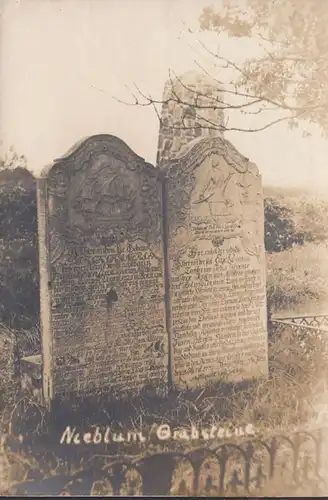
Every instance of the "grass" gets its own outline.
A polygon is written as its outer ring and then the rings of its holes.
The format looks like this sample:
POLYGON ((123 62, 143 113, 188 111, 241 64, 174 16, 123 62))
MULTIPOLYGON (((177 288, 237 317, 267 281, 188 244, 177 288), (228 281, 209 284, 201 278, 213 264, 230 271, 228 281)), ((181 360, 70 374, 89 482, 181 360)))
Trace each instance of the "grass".
POLYGON ((294 313, 307 313, 324 311, 328 312, 328 266, 327 262, 328 242, 322 242, 318 244, 314 243, 307 243, 302 246, 295 246, 286 251, 277 253, 267 254, 267 293, 268 305, 273 313, 284 311, 291 311, 294 313))
MULTIPOLYGON (((217 423, 232 422, 240 424, 254 422, 258 431, 265 437, 283 431, 288 435, 294 428, 301 427, 310 420, 314 413, 313 400, 315 394, 320 394, 324 388, 324 381, 327 377, 327 356, 320 339, 314 337, 308 339, 306 350, 301 346, 291 329, 280 331, 276 329, 269 346, 270 364, 270 378, 232 386, 220 383, 214 384, 202 390, 171 393, 168 398, 155 400, 142 396, 139 400, 129 401, 115 406, 108 401, 101 400, 84 403, 84 408, 72 415, 62 413, 62 424, 68 422, 79 425, 87 430, 96 424, 112 425, 118 430, 132 430, 143 431, 145 435, 154 424, 169 423, 172 428, 204 427, 217 423)), ((60 472, 60 458, 65 458, 66 451, 57 454, 58 447, 59 428, 64 426, 58 422, 50 433, 50 424, 44 412, 30 401, 25 399, 21 414, 26 425, 29 421, 33 425, 33 409, 38 421, 43 417, 44 425, 30 432, 27 425, 22 431, 26 437, 27 453, 17 455, 14 445, 11 453, 7 450, 3 455, 8 464, 6 478, 2 489, 9 488, 10 483, 24 480, 30 468, 39 470, 46 477, 60 472), (38 456, 37 450, 52 450, 57 457, 48 471, 43 466, 43 454, 38 456)), ((171 440, 164 445, 156 441, 147 442, 147 447, 119 445, 109 447, 106 453, 113 455, 139 455, 150 454, 160 451, 178 451, 182 448, 187 449, 193 445, 182 445, 171 440)), ((289 491, 277 478, 266 485, 263 495, 293 495, 296 491, 289 491)), ((76 461, 71 456, 73 472, 83 468, 84 453, 79 448, 76 461)), ((15 421, 13 406, 7 408, 5 426, 15 421)), ((104 449, 94 446, 86 455, 100 453, 104 453, 104 449)))
MULTIPOLYGON (((56 440, 68 423, 87 430, 96 425, 113 425, 119 430, 136 430, 148 432, 153 424, 169 423, 173 428, 188 428, 192 425, 200 427, 231 422, 242 425, 252 422, 261 430, 283 429, 287 431, 306 422, 311 413, 311 402, 319 380, 323 379, 327 372, 327 356, 323 346, 323 341, 317 338, 308 338, 306 348, 302 347, 291 329, 282 331, 276 328, 269 346, 269 360, 270 374, 269 378, 233 385, 220 382, 210 385, 202 390, 174 391, 166 398, 151 398, 142 394, 138 398, 119 402, 112 398, 97 397, 83 401, 76 412, 65 405, 56 409, 57 420, 50 422, 42 409, 25 401, 25 407, 19 411, 25 416, 19 431, 31 438, 50 434, 50 424, 56 440), (35 422, 40 420, 41 413, 44 419, 43 426, 36 427, 35 422), (36 414, 33 418, 33 408, 37 409, 36 414)), ((8 419, 13 419, 13 413, 8 419)))
MULTIPOLYGON (((288 434, 295 428, 301 427, 309 421, 313 415, 313 396, 323 391, 324 381, 328 374, 327 356, 324 343, 317 337, 310 337, 305 348, 301 346, 293 331, 276 327, 269 348, 270 378, 237 385, 213 384, 205 389, 196 391, 177 392, 170 394, 168 398, 154 400, 143 396, 138 400, 125 402, 115 406, 111 402, 100 399, 83 403, 84 407, 74 414, 65 416, 63 407, 61 416, 66 426, 68 417, 70 423, 89 430, 92 425, 114 425, 118 430, 135 429, 146 434, 154 423, 169 423, 171 427, 189 428, 193 425, 200 427, 226 422, 245 423, 253 422, 260 433, 265 436, 277 434, 282 431, 288 434)), ((50 423, 45 417, 43 428, 39 427, 32 440, 32 432, 25 430, 32 454, 20 456, 20 462, 11 458, 14 465, 15 480, 23 480, 29 467, 42 467, 34 451, 43 442, 43 449, 56 449, 55 440, 58 448, 58 432, 54 431, 51 442, 50 423), (43 440, 44 433, 48 434, 48 440, 43 440)), ((147 448, 140 449, 140 446, 117 445, 108 449, 107 453, 113 455, 142 455, 162 451, 180 450, 182 446, 170 440, 166 446, 154 441, 147 444, 147 448)), ((287 488, 276 478, 267 485, 262 495, 287 495, 287 488)), ((31 402, 25 401, 26 405, 22 413, 25 424, 29 413, 34 407, 31 402)), ((82 467, 81 460, 83 453, 78 450, 79 463, 72 460, 74 470, 78 470, 82 467)), ((104 452, 103 448, 92 447, 92 454, 104 452)), ((7 422, 12 421, 14 413, 7 412, 8 417, 7 422)), ((296 491, 288 491, 288 496, 293 496, 296 491)), ((40 416, 47 417, 41 410, 40 416)), ((51 474, 56 472, 54 467, 51 474)), ((182 448, 188 449, 189 445, 182 448)))

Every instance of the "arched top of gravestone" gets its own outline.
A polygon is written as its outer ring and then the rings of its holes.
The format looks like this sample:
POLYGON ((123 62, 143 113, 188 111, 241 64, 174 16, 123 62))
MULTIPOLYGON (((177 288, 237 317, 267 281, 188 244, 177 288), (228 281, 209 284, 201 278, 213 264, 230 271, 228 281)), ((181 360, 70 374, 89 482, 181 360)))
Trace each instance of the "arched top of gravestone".
POLYGON ((167 205, 169 209, 169 216, 171 227, 175 233, 181 229, 187 227, 190 216, 190 206, 193 195, 196 191, 200 193, 199 202, 204 198, 204 192, 210 197, 220 198, 222 202, 229 203, 226 191, 231 184, 231 178, 236 174, 235 178, 240 178, 233 182, 243 185, 260 185, 260 176, 257 166, 246 157, 239 153, 231 143, 221 137, 195 139, 181 150, 178 157, 167 162, 162 170, 169 183, 167 205))
POLYGON ((219 137, 207 138, 197 138, 183 147, 179 153, 179 156, 169 161, 162 169, 166 174, 171 175, 175 172, 192 171, 205 161, 209 156, 220 156, 224 158, 228 165, 235 169, 237 173, 242 174, 248 172, 254 175, 259 175, 258 167, 246 157, 240 153, 238 151, 231 142, 224 138, 217 136, 219 137))
POLYGON ((46 209, 50 220, 52 247, 51 254, 52 264, 60 258, 70 245, 90 244, 95 246, 105 241, 109 244, 127 240, 127 233, 130 240, 142 239, 148 243, 157 241, 161 231, 161 219, 162 173, 138 155, 119 138, 109 135, 95 135, 80 142, 63 157, 56 160, 52 166, 44 169, 41 175, 45 180, 47 202, 46 209))
POLYGON ((107 134, 99 134, 82 139, 73 145, 66 154, 59 158, 54 160, 52 164, 45 166, 41 172, 40 178, 47 178, 55 167, 64 165, 68 168, 73 170, 79 169, 81 164, 87 162, 98 155, 104 154, 108 156, 113 156, 119 160, 123 161, 129 169, 134 170, 146 169, 150 175, 158 175, 157 169, 151 164, 145 161, 145 159, 136 154, 124 141, 115 136, 107 134))

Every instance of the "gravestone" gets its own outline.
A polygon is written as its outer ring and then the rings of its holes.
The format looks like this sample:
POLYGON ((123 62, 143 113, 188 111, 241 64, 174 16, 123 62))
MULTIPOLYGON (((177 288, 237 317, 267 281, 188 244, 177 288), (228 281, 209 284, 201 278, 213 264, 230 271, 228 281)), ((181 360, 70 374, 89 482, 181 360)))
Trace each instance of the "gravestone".
POLYGON ((38 182, 38 208, 43 364, 43 391, 46 402, 64 395, 109 392, 122 394, 137 392, 145 387, 160 388, 167 386, 167 339, 165 323, 164 270, 162 235, 162 184, 158 170, 138 156, 121 140, 108 134, 88 138, 44 171, 38 182))
POLYGON ((235 382, 267 374, 267 329, 264 238, 264 217, 261 181, 257 168, 237 151, 229 141, 217 137, 212 139, 202 139, 191 144, 187 152, 169 164, 167 190, 168 224, 168 260, 169 264, 172 353, 172 382, 179 387, 199 387, 220 379, 235 382))
POLYGON ((223 136, 224 130, 224 93, 220 83, 208 75, 197 71, 189 71, 181 76, 169 79, 164 86, 163 98, 158 145, 157 162, 158 166, 164 165, 167 161, 179 156, 181 149, 195 139, 223 136))
POLYGON ((257 167, 237 151, 231 143, 223 138, 222 92, 210 79, 198 78, 193 82, 193 73, 187 73, 187 86, 182 78, 178 80, 180 90, 175 89, 176 101, 165 100, 159 138, 157 170, 138 156, 120 139, 108 135, 94 136, 82 142, 44 171, 38 182, 38 213, 41 304, 43 391, 45 402, 72 394, 118 393, 122 397, 146 388, 161 392, 172 384, 178 388, 201 387, 221 379, 235 382, 268 374, 264 236, 264 216, 261 180, 257 167), (198 115, 192 112, 194 101, 203 105, 198 115), (187 116, 187 127, 185 131, 178 126, 182 113, 182 126, 187 116), (218 126, 207 130, 205 124, 214 120, 218 126), (216 103, 214 113, 206 100, 216 103))
POLYGON ((264 213, 261 180, 257 167, 237 151, 231 143, 224 139, 223 91, 215 80, 196 72, 188 72, 175 80, 171 80, 165 85, 159 138, 157 164, 167 177, 166 195, 167 217, 167 246, 170 323, 171 353, 170 361, 173 384, 181 388, 202 386, 221 379, 235 382, 268 374, 265 258, 264 239, 264 213), (168 101, 173 89, 173 99, 168 101), (189 121, 183 120, 186 115, 189 121))

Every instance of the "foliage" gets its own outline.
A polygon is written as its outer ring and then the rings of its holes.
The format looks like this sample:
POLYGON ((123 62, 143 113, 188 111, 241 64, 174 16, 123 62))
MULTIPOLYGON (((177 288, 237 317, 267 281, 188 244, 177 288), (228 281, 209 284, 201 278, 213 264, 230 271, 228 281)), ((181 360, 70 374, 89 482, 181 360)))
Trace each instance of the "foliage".
MULTIPOLYGON (((328 71, 327 57, 328 37, 326 29, 328 18, 328 5, 327 1, 311 0, 277 0, 273 1, 253 0, 223 0, 218 4, 205 8, 200 17, 201 30, 227 34, 232 37, 257 39, 262 48, 261 55, 247 59, 240 67, 233 61, 224 60, 227 66, 236 70, 238 77, 233 83, 240 96, 260 99, 262 112, 266 109, 279 109, 285 113, 291 127, 297 127, 299 118, 319 125, 324 135, 328 135, 328 89, 327 85, 328 71)), ((217 63, 225 59, 219 55, 213 54, 217 63)))
POLYGON ((265 216, 265 247, 268 252, 277 252, 287 250, 296 244, 301 245, 307 242, 315 242, 319 243, 328 240, 328 201, 317 199, 310 195, 293 194, 282 188, 265 188, 264 208, 265 216))
POLYGON ((304 199, 291 201, 286 200, 286 205, 293 214, 293 219, 297 228, 297 230, 303 232, 307 241, 320 242, 324 241, 328 239, 328 205, 327 201, 321 200, 322 201, 317 200, 313 201, 304 199))
POLYGON ((265 221, 265 247, 267 252, 278 252, 286 250, 295 244, 304 244, 305 234, 296 231, 295 224, 293 220, 291 211, 285 207, 280 205, 277 201, 271 198, 264 199, 265 221))
POLYGON ((36 189, 35 182, 32 176, 25 169, 16 169, 10 174, 8 169, 4 169, 0 176, 0 311, 0 319, 6 325, 12 328, 29 328, 34 326, 38 323, 39 313, 39 286, 38 267, 37 234, 36 189))

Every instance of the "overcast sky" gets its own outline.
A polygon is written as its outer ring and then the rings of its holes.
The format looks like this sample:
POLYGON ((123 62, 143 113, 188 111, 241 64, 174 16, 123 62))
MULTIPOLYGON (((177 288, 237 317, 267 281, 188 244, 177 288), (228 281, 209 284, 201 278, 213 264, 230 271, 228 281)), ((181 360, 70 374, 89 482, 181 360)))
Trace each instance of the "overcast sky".
MULTIPOLYGON (((19 153, 27 156, 30 168, 37 174, 44 165, 61 156, 82 137, 100 133, 107 133, 119 136, 138 154, 150 162, 155 163, 159 123, 152 109, 123 105, 114 98, 131 100, 131 94, 125 89, 135 82, 146 92, 160 99, 170 68, 179 74, 196 68, 194 59, 211 71, 211 58, 200 48, 199 39, 210 47, 217 47, 218 39, 214 34, 189 34, 186 27, 195 30, 202 7, 212 2, 200 0, 41 0, 2 0, 1 33, 1 129, 2 153, 12 145, 19 153)), ((322 139, 316 131, 311 138, 304 139, 299 131, 289 131, 284 123, 264 132, 231 134, 229 138, 241 152, 258 164, 265 184, 319 188, 328 187, 328 141, 322 139)), ((224 39, 220 41, 220 52, 237 61, 258 50, 257 43, 224 39)))

